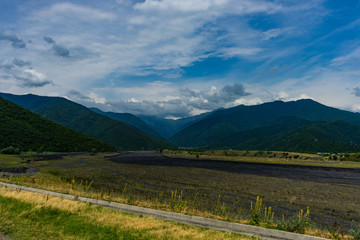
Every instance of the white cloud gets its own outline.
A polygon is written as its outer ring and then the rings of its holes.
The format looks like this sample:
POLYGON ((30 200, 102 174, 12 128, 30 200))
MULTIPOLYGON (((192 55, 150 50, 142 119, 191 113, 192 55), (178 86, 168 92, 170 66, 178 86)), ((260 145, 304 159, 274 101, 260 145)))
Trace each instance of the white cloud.
POLYGON ((242 57, 251 56, 256 54, 262 51, 262 49, 260 48, 244 48, 234 47, 231 47, 227 48, 219 49, 219 56, 226 57, 242 57))
POLYGON ((351 65, 356 65, 360 66, 359 62, 360 60, 360 47, 356 48, 349 53, 345 55, 337 57, 332 60, 332 64, 333 66, 346 65, 344 64, 351 65))
POLYGON ((351 106, 351 110, 355 112, 359 112, 360 114, 360 104, 355 104, 351 106))
POLYGON ((283 91, 278 94, 278 98, 276 99, 280 100, 284 100, 289 98, 289 94, 287 94, 287 93, 283 91))
POLYGON ((287 34, 294 29, 291 27, 287 27, 285 28, 277 28, 268 30, 262 33, 262 39, 264 40, 268 40, 274 38, 276 38, 282 35, 287 34))
POLYGON ((244 98, 235 100, 234 104, 232 105, 256 105, 264 103, 262 102, 264 101, 259 98, 260 97, 256 97, 254 98, 246 99, 244 98))
POLYGON ((88 97, 94 102, 97 104, 104 104, 106 103, 106 99, 102 97, 100 97, 96 94, 92 92, 91 92, 88 97))
POLYGON ((81 5, 77 5, 69 2, 65 2, 63 3, 56 3, 49 8, 39 11, 36 16, 34 20, 38 21, 40 17, 42 21, 47 21, 51 23, 63 21, 70 21, 68 20, 77 21, 87 22, 100 21, 111 21, 117 19, 115 14, 103 11, 93 8, 81 5))
POLYGON ((244 16, 255 13, 270 14, 292 11, 290 7, 284 7, 281 3, 262 0, 253 1, 247 0, 242 1, 232 0, 207 0, 201 1, 196 4, 189 0, 148 0, 132 5, 127 1, 119 1, 117 6, 98 9, 94 7, 66 2, 54 4, 36 11, 30 11, 24 17, 25 21, 20 30, 33 41, 27 54, 38 68, 58 84, 77 89, 88 88, 97 80, 105 77, 110 73, 142 76, 153 74, 159 74, 168 77, 176 78, 181 76, 181 67, 192 65, 195 61, 201 61, 209 56, 247 58, 262 53, 263 49, 259 46, 258 31, 250 28, 245 19, 240 21, 236 25, 223 22, 228 16, 244 16), (66 59, 55 59, 48 56, 49 51, 45 52, 46 46, 44 42, 39 43, 39 39, 50 35, 60 43, 62 48, 53 49, 58 56, 66 56, 66 59))
POLYGON ((164 0, 160 1, 156 0, 146 0, 143 2, 135 5, 135 9, 146 11, 183 12, 188 13, 186 12, 194 13, 192 12, 208 11, 214 15, 220 14, 220 12, 223 12, 235 14, 246 14, 263 12, 268 13, 272 13, 285 10, 281 4, 258 0, 244 0, 240 1, 234 0, 204 0, 200 1, 195 4, 193 0, 164 0))
MULTIPOLYGON (((102 89, 102 96, 123 96, 122 100, 101 97, 92 93, 88 95, 82 94, 80 92, 72 90, 67 94, 68 98, 79 101, 88 106, 96 106, 107 111, 122 112, 129 112, 135 114, 155 115, 167 118, 176 118, 190 116, 193 114, 207 112, 223 107, 230 107, 240 104, 241 99, 250 95, 245 89, 243 85, 238 83, 223 86, 219 91, 215 87, 205 90, 201 90, 179 87, 174 84, 167 82, 161 82, 157 81, 147 84, 141 88, 136 87, 132 88, 124 88, 102 89)), ((259 99, 254 98, 245 101, 248 103, 259 103, 259 99)))

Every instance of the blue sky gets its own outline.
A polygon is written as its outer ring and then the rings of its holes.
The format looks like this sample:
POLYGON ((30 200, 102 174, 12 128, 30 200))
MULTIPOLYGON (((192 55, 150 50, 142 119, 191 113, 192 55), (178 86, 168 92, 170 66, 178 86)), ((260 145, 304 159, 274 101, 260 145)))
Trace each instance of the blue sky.
POLYGON ((17 94, 32 93, 42 95, 64 97, 88 106, 95 106, 107 111, 154 115, 169 118, 187 117, 223 107, 231 107, 241 104, 250 105, 277 100, 289 101, 304 98, 311 98, 329 106, 360 112, 360 1, 341 1, 311 0, 307 1, 227 0, 162 0, 52 1, 0 0, 0 91, 17 94))

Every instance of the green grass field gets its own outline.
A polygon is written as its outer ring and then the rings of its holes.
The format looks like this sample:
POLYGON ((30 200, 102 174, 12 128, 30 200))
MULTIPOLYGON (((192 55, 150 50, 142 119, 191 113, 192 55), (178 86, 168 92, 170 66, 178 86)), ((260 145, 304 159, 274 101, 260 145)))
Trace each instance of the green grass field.
POLYGON ((71 201, 39 194, 22 191, 20 192, 12 189, 0 188, 0 232, 15 239, 59 239, 63 240, 74 239, 107 239, 125 239, 129 240, 134 239, 220 239, 258 239, 237 234, 227 233, 221 231, 209 230, 204 228, 184 225, 156 219, 151 217, 144 217, 140 215, 125 213, 88 204, 71 201))

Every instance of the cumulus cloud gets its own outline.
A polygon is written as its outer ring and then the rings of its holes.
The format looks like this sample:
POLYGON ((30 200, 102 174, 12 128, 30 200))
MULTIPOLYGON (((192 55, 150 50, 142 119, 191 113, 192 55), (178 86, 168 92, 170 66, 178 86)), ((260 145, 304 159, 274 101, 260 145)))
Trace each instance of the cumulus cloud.
POLYGON ((10 35, 3 33, 0 32, 0 40, 4 40, 12 42, 11 43, 13 48, 24 48, 26 47, 26 43, 21 39, 20 39, 15 35, 11 35, 10 33, 10 35))
POLYGON ((19 85, 24 87, 33 88, 37 88, 42 87, 49 84, 53 84, 53 82, 47 79, 45 75, 33 69, 26 69, 19 75, 14 75, 15 78, 20 82, 19 85))
POLYGON ((18 58, 16 58, 11 61, 7 60, 0 64, 0 78, 5 79, 11 81, 15 81, 18 86, 29 88, 38 88, 43 87, 47 85, 54 85, 54 83, 47 78, 44 74, 35 70, 31 68, 31 61, 18 58))
MULTIPOLYGON (((127 112, 135 114, 154 115, 166 118, 178 118, 191 116, 195 114, 211 111, 223 107, 232 107, 246 102, 245 100, 241 101, 242 98, 251 95, 249 92, 247 92, 242 84, 238 83, 223 86, 219 91, 214 86, 207 90, 197 90, 183 87, 179 88, 168 83, 155 82, 147 85, 140 89, 133 88, 123 89, 119 89, 119 93, 126 94, 130 92, 137 94, 139 98, 135 97, 131 97, 127 100, 107 100, 91 93, 88 97, 76 91, 69 92, 67 96, 74 100, 79 100, 88 106, 92 102, 95 106, 108 111, 121 112, 127 112), (163 97, 159 98, 157 94, 161 92, 163 97)), ((246 101, 258 103, 259 99, 254 99, 246 101)))
POLYGON ((24 60, 19 58, 15 58, 13 61, 13 64, 19 67, 29 66, 33 63, 29 60, 24 60))
POLYGON ((62 45, 57 44, 55 40, 52 38, 44 35, 43 40, 46 42, 51 45, 55 55, 62 57, 66 57, 70 56, 70 50, 64 46, 62 45))
POLYGON ((359 87, 355 87, 357 88, 354 88, 352 94, 353 94, 358 97, 360 97, 360 88, 359 87))

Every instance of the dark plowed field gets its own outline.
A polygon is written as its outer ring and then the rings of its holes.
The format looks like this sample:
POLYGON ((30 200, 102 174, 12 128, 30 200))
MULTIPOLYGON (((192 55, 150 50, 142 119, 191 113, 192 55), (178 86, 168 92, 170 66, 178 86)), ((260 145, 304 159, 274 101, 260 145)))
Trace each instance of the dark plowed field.
POLYGON ((135 152, 131 153, 122 153, 107 157, 111 161, 123 164, 132 164, 156 166, 174 166, 196 168, 215 170, 235 173, 252 174, 263 176, 272 177, 291 179, 305 181, 324 183, 344 184, 349 185, 360 185, 360 169, 352 168, 340 168, 326 167, 308 166, 288 165, 274 164, 252 163, 226 161, 212 160, 197 160, 178 158, 169 158, 155 152, 135 152))

